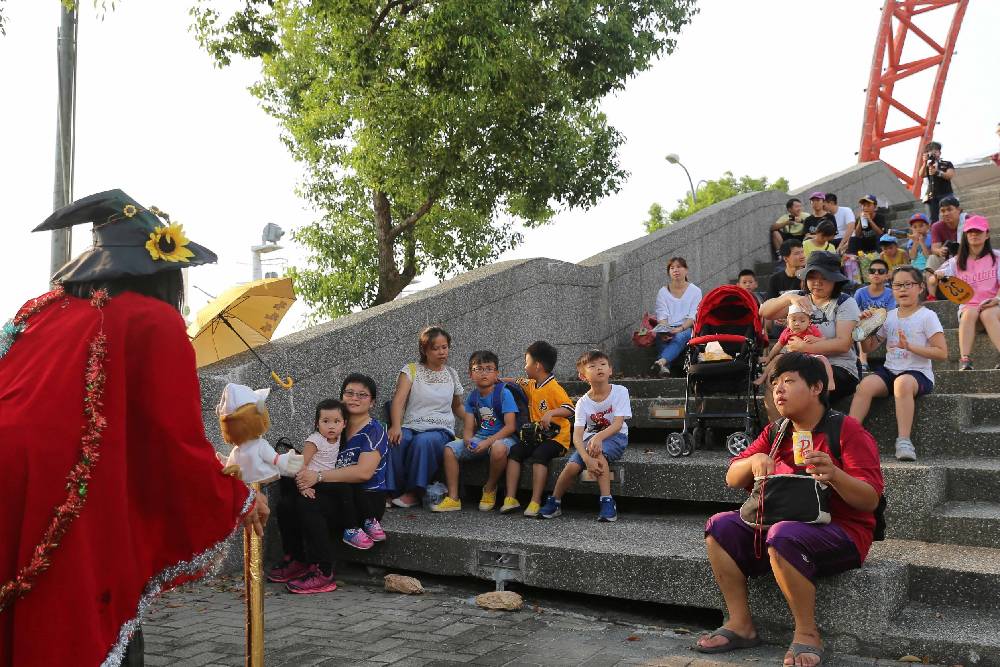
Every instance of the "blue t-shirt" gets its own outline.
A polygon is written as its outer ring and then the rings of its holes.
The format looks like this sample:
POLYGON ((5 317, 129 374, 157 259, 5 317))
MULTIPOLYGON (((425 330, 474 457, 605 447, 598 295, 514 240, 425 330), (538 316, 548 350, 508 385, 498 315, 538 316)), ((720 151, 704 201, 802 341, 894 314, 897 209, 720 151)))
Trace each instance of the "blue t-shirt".
POLYGON ((372 477, 368 481, 360 483, 365 491, 386 491, 387 442, 386 433, 381 423, 373 419, 345 443, 341 445, 336 464, 336 468, 342 468, 358 464, 361 454, 369 452, 378 452, 380 456, 380 461, 372 477))
MULTIPOLYGON (((912 258, 911 265, 921 270, 926 269, 927 258, 919 248, 916 257, 912 258)), ((925 240, 925 245, 929 251, 932 244, 932 238, 930 232, 927 232, 925 240)), ((907 254, 914 244, 913 240, 908 240, 905 247, 907 254)))
MULTIPOLYGON (((473 437, 483 439, 493 435, 500 431, 504 425, 503 417, 495 415, 493 409, 493 389, 485 396, 478 396, 479 407, 477 416, 474 396, 479 393, 478 387, 468 394, 464 404, 465 412, 477 418, 478 429, 473 437)), ((504 415, 510 413, 518 413, 518 408, 510 390, 504 387, 501 392, 501 409, 504 415)))
POLYGON ((893 295, 891 289, 886 288, 880 296, 874 298, 869 291, 869 286, 865 286, 855 291, 854 298, 858 305, 860 310, 864 311, 869 308, 884 308, 887 310, 895 309, 897 306, 893 295))

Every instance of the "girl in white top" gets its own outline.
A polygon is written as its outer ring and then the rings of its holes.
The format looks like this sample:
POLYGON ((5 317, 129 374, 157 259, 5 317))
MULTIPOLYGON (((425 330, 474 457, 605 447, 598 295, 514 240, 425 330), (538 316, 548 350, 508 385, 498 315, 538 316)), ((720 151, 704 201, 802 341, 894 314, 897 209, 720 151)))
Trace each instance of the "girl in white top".
MULTIPOLYGON (((861 423, 867 415, 873 398, 894 395, 898 434, 895 444, 896 458, 902 461, 916 461, 915 448, 910 438, 915 408, 915 398, 933 391, 934 377, 931 360, 945 360, 948 354, 943 328, 936 313, 921 305, 920 297, 924 292, 923 272, 911 266, 895 268, 892 274, 891 285, 898 307, 889 313, 886 321, 873 336, 862 342, 862 348, 869 353, 885 343, 887 347, 885 365, 862 380, 858 386, 850 407, 850 415, 861 423)), ((869 317, 872 311, 866 310, 861 315, 862 319, 869 317)))
POLYGON ((441 465, 444 446, 454 439, 456 418, 464 418, 463 398, 464 392, 459 374, 447 364, 451 343, 451 336, 441 327, 428 327, 421 332, 419 342, 419 363, 409 363, 401 369, 389 411, 391 423, 388 431, 389 453, 388 490, 395 497, 391 505, 407 508, 420 504, 420 498, 441 465))
POLYGON ((669 367, 683 351, 691 337, 698 307, 702 298, 702 292, 697 286, 688 282, 688 266, 686 260, 680 257, 672 257, 668 263, 669 283, 659 290, 656 300, 655 310, 658 323, 654 329, 657 334, 658 357, 651 368, 652 373, 662 375, 670 375, 669 367))
MULTIPOLYGON (((340 438, 346 424, 346 409, 341 401, 334 399, 324 399, 317 404, 314 425, 314 432, 306 438, 303 451, 304 467, 315 472, 321 472, 335 469, 340 447, 340 438)), ((301 491, 302 495, 308 498, 315 498, 314 486, 301 491)))

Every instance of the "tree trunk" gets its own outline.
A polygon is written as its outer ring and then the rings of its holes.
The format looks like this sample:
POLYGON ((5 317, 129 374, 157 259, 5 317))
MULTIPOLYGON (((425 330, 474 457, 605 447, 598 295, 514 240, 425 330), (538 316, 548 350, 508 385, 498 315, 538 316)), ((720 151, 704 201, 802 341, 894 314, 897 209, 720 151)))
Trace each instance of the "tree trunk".
POLYGON ((399 235, 404 245, 404 262, 402 274, 397 266, 395 252, 395 243, 397 236, 393 232, 391 205, 385 192, 375 191, 373 195, 373 208, 376 226, 378 269, 378 287, 373 306, 392 301, 414 279, 416 272, 415 249, 415 238, 413 228, 411 225, 399 235))

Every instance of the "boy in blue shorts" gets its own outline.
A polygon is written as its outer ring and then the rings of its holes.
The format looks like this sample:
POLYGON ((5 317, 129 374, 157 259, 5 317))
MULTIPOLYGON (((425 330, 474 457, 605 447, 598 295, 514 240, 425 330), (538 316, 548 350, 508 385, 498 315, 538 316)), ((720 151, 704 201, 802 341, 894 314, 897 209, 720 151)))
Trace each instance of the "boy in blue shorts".
POLYGON ((464 406, 464 425, 463 438, 454 440, 445 446, 443 460, 448 495, 430 509, 435 512, 461 511, 461 502, 459 498, 459 462, 489 456, 489 475, 478 506, 481 511, 491 511, 496 503, 496 490, 498 481, 506 468, 509 449, 516 443, 516 417, 518 409, 511 391, 498 383, 499 359, 493 351, 474 351, 469 360, 469 371, 475 387, 466 398, 464 406), (493 396, 498 389, 499 396, 493 396), (495 406, 499 405, 499 415, 495 406))
POLYGON ((609 356, 601 350, 591 350, 581 355, 576 364, 580 378, 588 382, 591 388, 577 403, 574 422, 573 443, 575 451, 557 479, 553 493, 538 512, 543 519, 551 519, 561 515, 561 500, 584 468, 597 480, 600 492, 598 521, 612 522, 617 520, 616 505, 611 495, 609 463, 621 458, 628 444, 628 427, 624 420, 632 416, 629 394, 625 386, 610 384, 612 368, 609 356))

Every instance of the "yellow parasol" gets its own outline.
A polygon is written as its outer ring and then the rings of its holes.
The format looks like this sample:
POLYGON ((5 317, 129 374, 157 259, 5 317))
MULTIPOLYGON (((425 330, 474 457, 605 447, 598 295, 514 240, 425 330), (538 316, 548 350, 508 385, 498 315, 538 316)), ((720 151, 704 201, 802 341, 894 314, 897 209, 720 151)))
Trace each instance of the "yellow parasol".
MULTIPOLYGON (((194 323, 189 326, 188 333, 196 352, 197 367, 201 367, 249 349, 260 362, 267 366, 253 348, 269 341, 279 323, 296 299, 290 278, 273 278, 255 281, 230 288, 214 299, 197 313, 194 323)), ((272 378, 281 386, 287 389, 294 383, 289 376, 283 380, 272 370, 272 378)))

